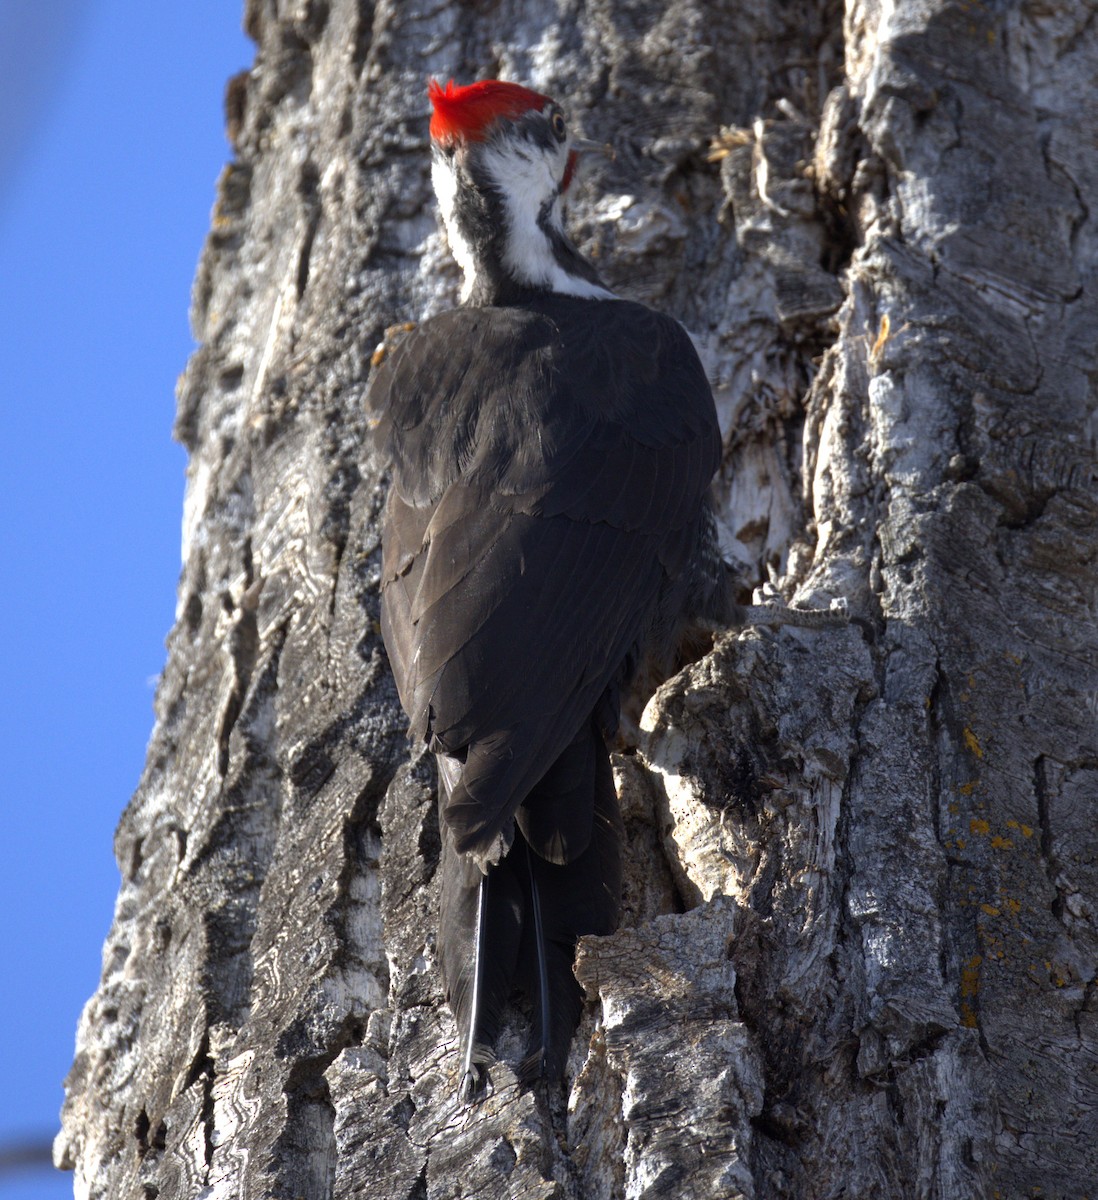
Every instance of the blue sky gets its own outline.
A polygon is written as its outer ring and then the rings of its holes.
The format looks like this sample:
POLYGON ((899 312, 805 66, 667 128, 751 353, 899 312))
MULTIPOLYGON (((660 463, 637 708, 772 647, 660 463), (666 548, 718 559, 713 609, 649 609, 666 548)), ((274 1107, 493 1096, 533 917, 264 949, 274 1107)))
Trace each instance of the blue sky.
MULTIPOLYGON (((80 1007, 95 987, 118 880, 111 847, 115 824, 139 778, 152 722, 153 692, 174 610, 185 455, 171 440, 175 382, 193 347, 187 319, 190 287, 208 223, 217 175, 228 156, 221 102, 226 79, 252 62, 254 48, 240 30, 242 3, 232 0, 148 3, 143 0, 0 0, 0 553, 2 814, 0 845, 0 1045, 6 1086, 0 1090, 0 1149, 15 1140, 53 1136, 80 1007)), ((0 1175, 0 1200, 48 1200, 71 1195, 71 1176, 26 1172, 0 1175)))

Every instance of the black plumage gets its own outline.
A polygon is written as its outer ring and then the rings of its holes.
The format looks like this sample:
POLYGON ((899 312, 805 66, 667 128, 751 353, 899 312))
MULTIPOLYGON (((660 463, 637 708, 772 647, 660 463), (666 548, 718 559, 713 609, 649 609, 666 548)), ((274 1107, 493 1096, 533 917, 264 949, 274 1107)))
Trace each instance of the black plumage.
MULTIPOLYGON (((521 306, 448 311, 420 325, 381 368, 372 386, 371 406, 381 414, 378 434, 394 468, 385 524, 382 628, 413 738, 425 741, 443 761, 440 818, 444 841, 441 958, 460 1028, 473 985, 466 968, 481 878, 481 866, 516 839, 490 884, 506 926, 490 928, 497 968, 481 989, 488 1002, 473 1062, 484 1060, 513 980, 531 980, 529 963, 516 975, 533 930, 532 880, 552 934, 553 990, 570 994, 542 1056, 557 1069, 578 1012, 578 990, 569 968, 577 935, 609 932, 616 922, 619 824, 605 740, 616 731, 620 695, 645 656, 673 651, 677 622, 719 608, 721 580, 708 570, 704 547, 712 532, 706 497, 721 449, 709 384, 687 336, 675 322, 636 303, 532 293, 521 306)), ((536 1014, 540 989, 530 986, 536 1014)))

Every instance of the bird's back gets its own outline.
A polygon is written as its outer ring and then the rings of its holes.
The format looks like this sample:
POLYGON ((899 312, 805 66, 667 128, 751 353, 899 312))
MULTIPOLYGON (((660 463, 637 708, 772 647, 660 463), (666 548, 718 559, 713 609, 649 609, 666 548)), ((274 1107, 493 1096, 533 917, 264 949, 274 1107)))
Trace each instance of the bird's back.
MULTIPOLYGON (((383 629, 411 730, 438 751, 465 758, 462 792, 450 813, 460 844, 475 845, 503 831, 516 808, 609 690, 617 692, 637 659, 662 587, 687 573, 699 547, 699 514, 721 450, 711 392, 690 341, 678 323, 638 304, 543 294, 521 306, 458 309, 427 320, 399 347, 372 387, 372 405, 383 414, 378 432, 394 465, 385 539, 383 629)), ((617 721, 612 702, 602 720, 617 721)))

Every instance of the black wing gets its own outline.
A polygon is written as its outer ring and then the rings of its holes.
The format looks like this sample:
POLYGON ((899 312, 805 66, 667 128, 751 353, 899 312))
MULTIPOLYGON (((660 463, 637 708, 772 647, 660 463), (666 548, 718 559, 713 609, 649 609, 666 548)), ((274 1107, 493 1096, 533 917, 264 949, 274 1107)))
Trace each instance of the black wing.
MULTIPOLYGON (((526 308, 459 309, 422 323, 380 370, 371 388, 371 407, 382 415, 378 433, 394 464, 384 544, 382 620, 384 638, 413 734, 464 764, 442 814, 459 852, 484 852, 509 826, 517 808, 636 659, 663 586, 686 570, 698 548, 701 511, 721 450, 711 392, 689 338, 677 323, 634 303, 546 297, 526 308)), ((564 828, 550 858, 564 862, 584 849, 591 824, 589 811, 574 831, 564 828)))

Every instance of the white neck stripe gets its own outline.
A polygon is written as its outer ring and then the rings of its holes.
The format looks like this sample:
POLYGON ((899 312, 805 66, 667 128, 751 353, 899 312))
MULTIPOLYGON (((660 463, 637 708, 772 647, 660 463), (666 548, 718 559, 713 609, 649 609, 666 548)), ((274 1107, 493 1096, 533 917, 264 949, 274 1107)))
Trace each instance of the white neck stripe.
MULTIPOLYGON (((548 238, 538 221, 545 198, 556 193, 557 183, 551 168, 551 160, 537 153, 528 157, 508 150, 507 144, 492 144, 481 158, 485 168, 495 182, 503 198, 507 216, 507 235, 503 258, 504 265, 513 278, 532 287, 545 287, 553 291, 585 297, 606 298, 612 296, 605 288, 584 278, 567 273, 556 259, 548 238)), ((557 229, 561 229, 560 199, 557 193, 551 212, 551 219, 557 229)), ((562 147, 563 161, 567 160, 567 149, 562 147)))
MULTIPOLYGON (((551 161, 542 153, 523 154, 499 145, 488 145, 482 153, 481 163, 495 183, 504 201, 506 226, 501 265, 511 278, 524 286, 587 298, 614 298, 614 294, 598 283, 566 271, 556 257, 547 234, 537 221, 545 198, 557 191, 551 161)), ((432 164, 432 179, 452 252, 464 275, 461 299, 466 302, 477 288, 479 263, 474 249, 462 232, 457 219, 458 180, 452 161, 435 155, 432 164)), ((550 219, 557 230, 561 229, 560 199, 558 194, 551 210, 550 219)), ((563 159, 567 159, 567 147, 562 147, 563 159)))

